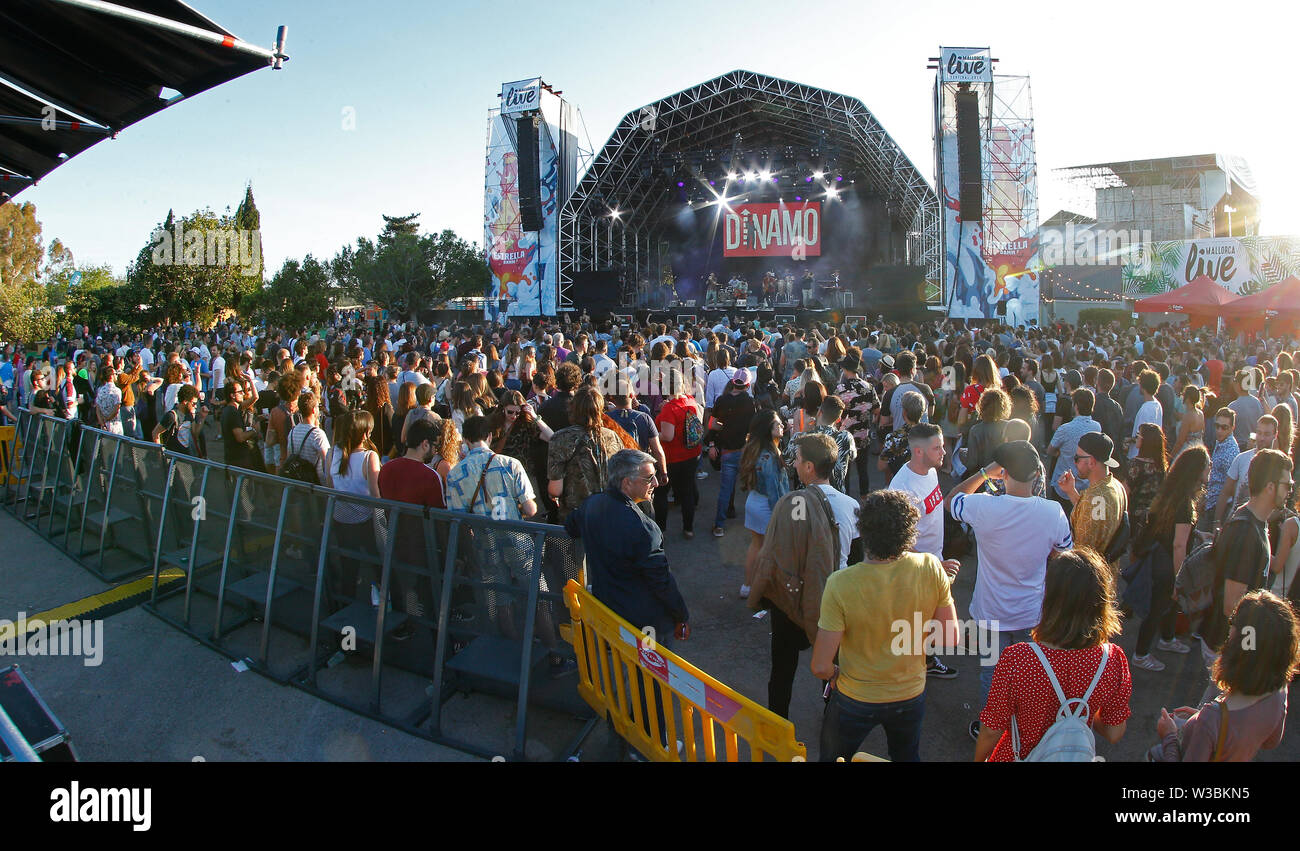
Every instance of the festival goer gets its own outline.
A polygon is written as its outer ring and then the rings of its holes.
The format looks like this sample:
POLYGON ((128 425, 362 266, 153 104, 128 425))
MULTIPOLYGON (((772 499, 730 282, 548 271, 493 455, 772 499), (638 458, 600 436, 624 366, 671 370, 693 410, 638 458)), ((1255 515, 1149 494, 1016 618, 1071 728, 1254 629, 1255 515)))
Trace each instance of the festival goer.
MULTIPOLYGON (((944 531, 943 495, 936 470, 943 465, 945 450, 943 435, 939 427, 932 424, 920 424, 912 427, 909 436, 910 460, 895 475, 889 484, 889 489, 907 494, 918 511, 916 542, 911 547, 913 552, 930 554, 941 560, 945 572, 951 583, 960 569, 960 559, 943 559, 944 531)), ((927 678, 948 679, 957 676, 957 670, 947 665, 935 655, 927 654, 927 678)))
POLYGON ((1133 541, 1138 539, 1147 520, 1148 511, 1165 477, 1168 465, 1164 434, 1160 428, 1150 423, 1145 423, 1139 430, 1137 438, 1138 455, 1129 462, 1127 480, 1129 496, 1129 510, 1133 541))
POLYGON ((735 517, 734 494, 745 439, 756 410, 753 397, 749 395, 750 375, 747 369, 733 369, 733 377, 727 384, 726 392, 716 397, 712 405, 709 436, 713 443, 709 453, 720 463, 721 479, 712 533, 714 537, 722 537, 725 533, 726 518, 735 517))
MULTIPOLYGON (((944 502, 953 519, 969 524, 975 535, 977 551, 977 578, 970 611, 974 618, 999 625, 989 636, 994 651, 1028 639, 1028 630, 1038 622, 1042 604, 1045 565, 1052 552, 1074 547, 1068 519, 1058 503, 1032 495, 1032 482, 1041 467, 1037 452, 1028 441, 1012 441, 997 448, 992 464, 978 470, 951 491, 944 502), (974 491, 989 481, 1003 481, 1007 493, 998 496, 974 491)), ((980 674, 981 704, 986 699, 993 675, 993 664, 984 659, 980 674)), ((979 738, 979 720, 970 724, 971 738, 979 738)))
POLYGON ((1190 647, 1177 639, 1175 633, 1176 608, 1173 601, 1174 580, 1191 548, 1196 519, 1196 507, 1208 477, 1210 459, 1203 447, 1195 444, 1178 455, 1153 500, 1143 532, 1135 539, 1134 552, 1138 562, 1133 570, 1126 573, 1129 583, 1128 600, 1149 601, 1148 605, 1135 605, 1135 613, 1142 617, 1133 664, 1146 670, 1159 671, 1164 669, 1164 663, 1150 655, 1151 644, 1157 633, 1161 636, 1156 648, 1164 652, 1189 653, 1190 647), (1141 588, 1143 593, 1135 593, 1134 588, 1141 588))
POLYGON ((1070 518, 1075 547, 1086 547, 1104 555, 1120 529, 1128 507, 1128 495, 1123 486, 1112 473, 1120 464, 1114 457, 1114 445, 1108 436, 1098 431, 1080 435, 1073 459, 1074 465, 1088 485, 1084 494, 1080 493, 1070 472, 1066 470, 1059 483, 1073 507, 1070 518))
POLYGON ((549 441, 547 471, 549 497, 559 501, 559 517, 561 522, 589 496, 605 489, 608 459, 624 448, 622 442, 614 432, 600 425, 605 401, 594 387, 582 387, 574 395, 569 417, 571 425, 554 433, 549 441))
POLYGON ((823 719, 820 746, 821 761, 849 760, 876 725, 885 729, 891 761, 919 761, 926 678, 922 636, 913 636, 905 653, 899 653, 893 624, 901 621, 911 624, 918 612, 942 646, 955 646, 958 633, 955 607, 943 567, 933 554, 909 552, 916 539, 917 510, 906 493, 883 489, 864 498, 858 524, 866 554, 866 560, 828 576, 823 590, 811 665, 814 676, 828 681, 831 691, 823 719))
POLYGON ((1278 421, 1270 414, 1266 414, 1258 418, 1253 435, 1252 447, 1235 455, 1226 473, 1221 497, 1215 507, 1214 516, 1214 529, 1221 528, 1224 516, 1230 516, 1233 510, 1248 499, 1248 471, 1255 456, 1260 449, 1273 449, 1278 433, 1278 421))
POLYGON ((1250 762, 1260 750, 1272 749, 1281 742, 1286 718, 1288 685, 1300 669, 1300 624, 1291 605, 1267 591, 1257 590, 1244 594, 1232 614, 1231 631, 1210 675, 1222 696, 1196 709, 1182 706, 1171 713, 1163 707, 1155 729, 1162 740, 1150 753, 1147 759, 1165 762, 1250 762))
POLYGON ((694 537, 693 524, 699 497, 696 482, 696 471, 699 464, 703 435, 702 408, 689 392, 686 376, 675 365, 664 371, 665 402, 657 418, 660 439, 667 462, 667 484, 656 489, 654 503, 655 519, 666 531, 669 487, 682 512, 683 538, 690 539, 694 537))
POLYGON ((1293 490, 1292 461, 1287 455, 1272 449, 1261 449, 1253 457, 1247 475, 1250 497, 1223 526, 1215 540, 1213 556, 1216 568, 1212 602, 1200 629, 1203 645, 1203 657, 1209 663, 1228 635, 1228 620, 1244 594, 1265 584, 1271 553, 1267 523, 1273 512, 1286 504, 1293 490))
POLYGON ((1061 706, 1057 688, 1070 700, 1087 696, 1087 720, 1094 733, 1114 745, 1124 736, 1130 715, 1131 677, 1123 651, 1109 640, 1122 629, 1114 601, 1114 584, 1109 566, 1096 552, 1086 549, 1072 549, 1052 555, 1047 564, 1043 584, 1041 616, 1027 639, 1001 649, 981 714, 974 761, 1017 761, 1027 758, 1056 719, 1061 706))

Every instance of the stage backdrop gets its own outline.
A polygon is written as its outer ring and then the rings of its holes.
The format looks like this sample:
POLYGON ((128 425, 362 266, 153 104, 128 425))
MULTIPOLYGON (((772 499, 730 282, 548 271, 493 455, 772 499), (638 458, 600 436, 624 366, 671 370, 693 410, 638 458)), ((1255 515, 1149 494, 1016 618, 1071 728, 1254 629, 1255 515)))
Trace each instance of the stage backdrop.
POLYGON ((558 217, 560 207, 576 183, 578 144, 572 129, 576 126, 574 108, 542 86, 540 78, 503 85, 503 108, 489 113, 485 181, 485 243, 491 275, 484 318, 498 319, 501 302, 505 300, 508 316, 555 316, 558 299, 558 217), (519 206, 519 174, 515 120, 521 112, 540 109, 539 144, 539 167, 543 221, 540 232, 523 232, 519 206))
POLYGON ((1184 285, 1203 273, 1233 294, 1252 295, 1292 275, 1300 275, 1300 236, 1216 238, 1141 244, 1136 262, 1122 268, 1124 297, 1134 299, 1165 292, 1184 285))

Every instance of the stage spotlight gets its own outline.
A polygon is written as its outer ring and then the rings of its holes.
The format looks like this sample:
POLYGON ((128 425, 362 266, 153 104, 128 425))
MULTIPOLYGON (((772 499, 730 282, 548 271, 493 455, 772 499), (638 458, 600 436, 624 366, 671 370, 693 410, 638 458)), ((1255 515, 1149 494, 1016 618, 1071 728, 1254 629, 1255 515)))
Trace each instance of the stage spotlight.
POLYGON ((759 175, 760 179, 765 182, 771 178, 771 171, 764 170, 759 175))
POLYGON ((842 175, 837 175, 835 179, 837 181, 835 182, 840 182, 843 180, 842 175))
POLYGON ((803 200, 801 196, 795 196, 795 201, 801 201, 803 200))
POLYGON ((811 179, 820 180, 824 178, 824 172, 817 170, 819 171, 814 171, 811 179))
POLYGON ((738 174, 734 171, 728 173, 726 179, 729 181, 736 181, 738 178, 738 174))
POLYGON ((751 171, 746 178, 751 181, 757 181, 759 178, 759 173, 751 171))
POLYGON ((814 178, 810 176, 810 177, 805 178, 805 182, 807 183, 811 183, 812 182, 814 178))
POLYGON ((677 186, 682 189, 685 185, 686 184, 682 181, 678 181, 677 186))
POLYGON ((826 194, 827 199, 832 200, 836 200, 839 196, 839 192, 834 188, 828 188, 826 194))
POLYGON ((616 219, 620 217, 621 213, 617 208, 609 213, 610 217, 616 219))
POLYGON ((715 185, 715 181, 713 180, 709 180, 708 183, 710 186, 714 186, 715 185))

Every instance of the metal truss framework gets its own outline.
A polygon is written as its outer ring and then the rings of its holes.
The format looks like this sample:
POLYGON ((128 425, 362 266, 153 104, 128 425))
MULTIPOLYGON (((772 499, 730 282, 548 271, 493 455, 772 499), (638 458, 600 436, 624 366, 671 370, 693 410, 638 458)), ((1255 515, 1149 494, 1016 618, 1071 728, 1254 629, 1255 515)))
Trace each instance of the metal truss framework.
POLYGON ((669 154, 731 149, 740 133, 748 144, 755 139, 769 140, 772 148, 790 146, 836 152, 842 171, 853 171, 866 179, 870 189, 884 196, 893 219, 907 223, 904 256, 897 261, 926 267, 927 289, 936 295, 942 269, 938 197, 909 159, 859 99, 739 69, 625 114, 560 213, 560 310, 572 309, 571 290, 575 272, 614 268, 635 279, 656 280, 670 246, 664 236, 664 209, 673 197, 663 189, 662 178, 643 164, 669 154))
POLYGON ((986 202, 984 252, 987 257, 998 252, 1000 247, 1035 232, 1039 224, 1036 153, 1029 80, 1027 76, 995 75, 990 106, 990 135, 987 140, 988 162, 984 190, 986 202))

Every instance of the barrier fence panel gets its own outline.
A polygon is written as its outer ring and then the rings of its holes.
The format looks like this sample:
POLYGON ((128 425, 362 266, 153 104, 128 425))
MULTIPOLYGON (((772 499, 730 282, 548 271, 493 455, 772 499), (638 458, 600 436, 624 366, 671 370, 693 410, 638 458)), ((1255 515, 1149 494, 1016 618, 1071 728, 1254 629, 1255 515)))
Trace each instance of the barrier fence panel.
POLYGON ((145 573, 153 557, 154 523, 160 504, 150 505, 151 492, 160 497, 162 476, 166 468, 160 447, 65 420, 18 411, 11 475, 2 477, 4 505, 43 536, 66 551, 103 580, 111 582, 127 576, 145 573))
POLYGON ((620 736, 643 755, 655 761, 805 761, 807 748, 795 739, 793 723, 731 689, 658 644, 593 597, 579 582, 569 581, 564 590, 572 622, 572 643, 578 659, 579 693, 596 712, 607 719, 620 736))
POLYGON ((540 707, 550 711, 548 730, 566 728, 561 738, 579 740, 595 721, 576 693, 572 651, 560 638, 558 625, 567 618, 561 590, 567 580, 581 578, 581 559, 573 541, 557 526, 499 520, 369 498, 166 452, 167 471, 159 505, 150 611, 212 647, 264 673, 411 733, 488 757, 509 751, 516 759, 538 755, 564 758, 563 748, 528 738, 529 713, 540 707), (483 732, 484 718, 507 717, 500 699, 514 703, 512 736, 495 741, 483 732), (163 586, 166 570, 180 571, 184 580, 163 586), (448 705, 457 694, 469 699, 448 705))

